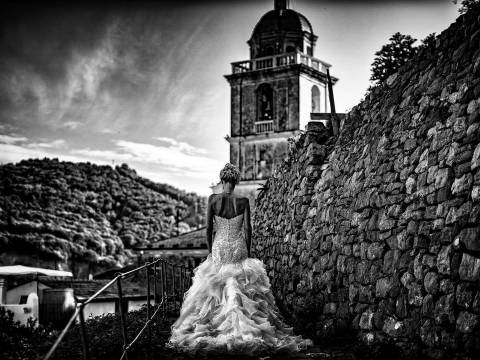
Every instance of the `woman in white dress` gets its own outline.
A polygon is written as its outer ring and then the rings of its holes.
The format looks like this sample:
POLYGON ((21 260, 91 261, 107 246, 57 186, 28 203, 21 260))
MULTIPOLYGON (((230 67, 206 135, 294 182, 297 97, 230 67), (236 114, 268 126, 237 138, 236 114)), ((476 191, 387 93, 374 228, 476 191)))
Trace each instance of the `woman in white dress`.
POLYGON ((207 215, 207 241, 210 254, 195 270, 192 285, 185 295, 179 317, 172 326, 172 333, 167 346, 190 352, 219 352, 238 353, 250 355, 283 351, 300 351, 312 345, 311 340, 295 336, 291 327, 286 325, 275 303, 264 265, 261 261, 250 257, 251 231, 249 199, 234 195, 233 191, 240 178, 239 170, 233 164, 226 164, 219 174, 224 188, 222 193, 211 195, 208 200, 207 215), (216 228, 215 237, 213 234, 214 224, 216 228))

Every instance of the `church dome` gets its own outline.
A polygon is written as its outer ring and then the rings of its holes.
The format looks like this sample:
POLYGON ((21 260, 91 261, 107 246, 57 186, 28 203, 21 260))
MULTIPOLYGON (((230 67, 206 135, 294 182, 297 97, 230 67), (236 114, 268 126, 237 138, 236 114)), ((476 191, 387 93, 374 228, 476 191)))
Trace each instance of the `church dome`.
POLYGON ((274 9, 269 11, 263 15, 255 27, 249 41, 247 42, 250 46, 250 56, 252 59, 262 57, 266 57, 278 54, 301 52, 313 57, 313 53, 317 36, 313 34, 313 30, 311 24, 305 16, 293 10, 288 8, 289 0, 276 0, 274 9))
POLYGON ((252 39, 258 36, 281 32, 295 32, 302 34, 306 32, 313 35, 313 30, 311 25, 307 18, 301 14, 291 9, 287 9, 283 10, 272 10, 263 15, 262 17, 255 27, 251 37, 252 39))

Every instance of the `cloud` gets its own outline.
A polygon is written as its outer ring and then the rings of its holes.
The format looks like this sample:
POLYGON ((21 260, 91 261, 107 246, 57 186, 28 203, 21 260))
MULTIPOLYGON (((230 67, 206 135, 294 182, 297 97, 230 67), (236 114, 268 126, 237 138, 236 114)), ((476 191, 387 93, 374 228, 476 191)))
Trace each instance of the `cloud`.
POLYGON ((141 159, 146 162, 160 164, 177 169, 181 169, 187 173, 191 174, 204 175, 206 172, 211 174, 215 170, 218 168, 218 161, 201 155, 194 155, 187 153, 180 147, 173 147, 157 146, 149 144, 120 140, 115 143, 125 152, 130 154, 140 160, 141 159))
POLYGON ((28 140, 29 139, 23 136, 20 136, 12 134, 13 135, 8 135, 0 134, 0 143, 7 144, 13 144, 21 142, 24 142, 28 140))
POLYGON ((116 148, 112 150, 91 149, 91 148, 71 150, 71 154, 84 157, 107 161, 148 164, 157 166, 164 171, 174 173, 178 175, 199 178, 211 177, 217 171, 221 164, 216 160, 197 153, 203 151, 203 149, 197 149, 187 143, 178 142, 173 139, 167 138, 163 140, 169 146, 161 146, 123 140, 118 140, 115 142, 116 148))
POLYGON ((181 142, 169 137, 156 137, 155 139, 161 142, 163 142, 171 145, 170 147, 182 152, 193 155, 194 154, 207 154, 208 152, 206 149, 195 147, 185 142, 181 142))
POLYGON ((71 130, 74 130, 78 128, 78 127, 82 125, 82 123, 78 121, 68 121, 64 123, 63 122, 62 127, 67 128, 71 130))
POLYGON ((99 133, 106 134, 113 134, 117 132, 119 132, 111 128, 104 128, 99 130, 99 133))
POLYGON ((30 148, 60 148, 65 146, 66 144, 65 140, 61 139, 59 139, 48 142, 49 141, 46 142, 32 143, 26 145, 30 148))

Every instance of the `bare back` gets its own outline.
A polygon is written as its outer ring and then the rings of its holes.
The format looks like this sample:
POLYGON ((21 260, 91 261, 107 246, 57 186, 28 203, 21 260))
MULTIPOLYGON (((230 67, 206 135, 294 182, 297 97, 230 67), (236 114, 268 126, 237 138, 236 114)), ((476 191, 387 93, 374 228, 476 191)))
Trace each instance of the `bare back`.
POLYGON ((244 213, 248 205, 248 199, 243 197, 222 193, 214 195, 211 199, 211 207, 213 214, 221 217, 229 219, 237 216, 244 213))
POLYGON ((243 224, 245 228, 245 239, 249 256, 250 251, 251 235, 252 231, 250 217, 250 207, 248 198, 236 196, 232 194, 223 193, 219 194, 214 194, 209 197, 207 208, 207 245, 210 251, 212 250, 213 232, 213 225, 215 216, 220 218, 230 220, 243 214, 243 224))

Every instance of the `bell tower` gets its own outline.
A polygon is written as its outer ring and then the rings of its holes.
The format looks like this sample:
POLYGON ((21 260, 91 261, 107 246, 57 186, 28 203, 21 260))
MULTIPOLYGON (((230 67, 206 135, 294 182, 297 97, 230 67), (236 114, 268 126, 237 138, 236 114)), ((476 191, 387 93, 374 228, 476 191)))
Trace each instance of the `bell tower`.
MULTIPOLYGON (((232 73, 225 76, 231 87, 231 135, 226 137, 230 145, 230 162, 238 166, 241 172, 241 181, 235 191, 240 194, 254 198, 257 190, 285 158, 288 150, 287 139, 300 133, 308 122, 313 120, 326 121, 327 117, 321 115, 330 112, 327 84, 327 72, 331 65, 314 56, 317 37, 313 32, 312 26, 305 16, 289 8, 289 0, 274 0, 274 9, 264 14, 256 25, 249 40, 250 59, 231 63, 232 73)), ((332 76, 332 84, 339 80, 332 76)))

